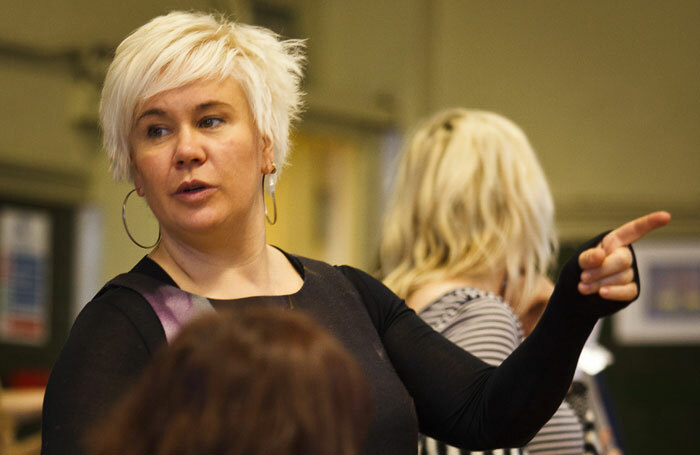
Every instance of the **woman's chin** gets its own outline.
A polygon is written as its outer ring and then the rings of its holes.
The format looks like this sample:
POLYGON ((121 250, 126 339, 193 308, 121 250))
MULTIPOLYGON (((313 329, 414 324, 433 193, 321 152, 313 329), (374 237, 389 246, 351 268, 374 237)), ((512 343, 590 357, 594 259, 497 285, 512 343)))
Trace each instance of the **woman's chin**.
POLYGON ((206 220, 188 220, 190 221, 181 226, 180 230, 186 234, 193 235, 214 235, 221 227, 223 223, 219 222, 212 221, 206 220))
POLYGON ((190 217, 182 217, 179 219, 171 220, 168 224, 161 222, 161 229, 166 237, 185 239, 196 236, 214 235, 216 231, 220 228, 222 224, 221 220, 212 219, 211 217, 192 216, 190 217))
POLYGON ((229 235, 237 230, 235 225, 223 217, 217 216, 194 216, 180 221, 176 229, 178 232, 187 237, 196 236, 211 236, 216 237, 218 233, 223 233, 229 235))
POLYGON ((176 237, 180 237, 184 240, 189 239, 190 241, 197 240, 192 237, 208 236, 214 238, 218 238, 222 235, 229 236, 236 232, 241 232, 247 230, 244 225, 250 222, 250 217, 245 214, 236 215, 228 211, 206 209, 189 211, 185 213, 181 212, 175 217, 170 218, 166 228, 165 223, 161 223, 162 228, 172 236, 176 237))

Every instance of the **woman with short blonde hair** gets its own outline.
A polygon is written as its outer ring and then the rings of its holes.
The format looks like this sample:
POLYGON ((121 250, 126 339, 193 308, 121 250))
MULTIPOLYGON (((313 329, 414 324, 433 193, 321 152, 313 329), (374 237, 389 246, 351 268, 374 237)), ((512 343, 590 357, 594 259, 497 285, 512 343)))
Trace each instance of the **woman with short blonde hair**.
POLYGON ((100 106, 100 122, 102 126, 104 146, 110 160, 110 168, 116 181, 132 179, 131 151, 128 139, 134 125, 134 112, 140 102, 156 94, 200 80, 222 80, 234 77, 241 85, 246 95, 259 132, 270 139, 274 148, 274 163, 278 173, 287 162, 290 123, 298 117, 303 105, 300 85, 305 61, 303 40, 280 40, 276 34, 265 28, 228 21, 224 16, 195 12, 176 11, 155 18, 127 37, 118 47, 104 84, 100 106))
POLYGON ((121 43, 106 77, 99 114, 114 177, 134 182, 121 208, 125 220, 129 194, 143 197, 159 223, 159 242, 145 248, 150 251, 130 271, 110 281, 81 311, 53 369, 47 388, 42 423, 43 453, 83 453, 84 431, 115 404, 152 360, 152 354, 161 344, 169 342, 188 318, 200 311, 251 305, 269 305, 308 312, 355 356, 368 378, 375 401, 365 453, 400 454, 415 450, 417 427, 462 446, 490 447, 530 438, 554 410, 570 377, 569 364, 575 360, 597 316, 618 310, 637 295, 629 243, 661 224, 637 222, 613 236, 620 239, 608 252, 594 246, 582 252, 583 264, 572 261, 555 308, 579 305, 588 318, 576 318, 563 311, 549 324, 569 328, 568 332, 534 344, 539 348, 514 356, 513 366, 492 370, 430 329, 394 294, 372 277, 350 266, 335 266, 291 254, 267 244, 265 223, 277 220, 266 211, 264 191, 272 193, 287 156, 289 125, 301 109, 302 41, 284 40, 269 30, 232 22, 223 17, 201 13, 175 12, 155 18, 135 31, 121 43), (531 357, 555 345, 550 376, 518 391, 508 385, 512 379, 527 376, 531 357), (425 381, 423 365, 448 365, 454 366, 439 388, 425 381), (534 415, 527 410, 533 396, 545 404, 534 415), (580 268, 591 270, 591 277, 580 283, 580 268), (605 266, 608 257, 622 259, 613 265, 605 266))

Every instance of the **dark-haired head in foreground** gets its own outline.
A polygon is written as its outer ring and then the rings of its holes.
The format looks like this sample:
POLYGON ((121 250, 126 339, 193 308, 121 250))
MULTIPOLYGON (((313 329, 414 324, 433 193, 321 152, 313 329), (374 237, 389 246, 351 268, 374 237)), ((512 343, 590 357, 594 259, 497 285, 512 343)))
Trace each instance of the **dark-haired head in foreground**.
POLYGON ((310 319, 300 313, 269 308, 249 308, 204 316, 183 329, 171 346, 160 351, 140 381, 115 410, 90 436, 94 455, 119 454, 230 454, 263 455, 322 454, 355 455, 360 453, 371 410, 367 383, 356 362, 334 338, 310 319))

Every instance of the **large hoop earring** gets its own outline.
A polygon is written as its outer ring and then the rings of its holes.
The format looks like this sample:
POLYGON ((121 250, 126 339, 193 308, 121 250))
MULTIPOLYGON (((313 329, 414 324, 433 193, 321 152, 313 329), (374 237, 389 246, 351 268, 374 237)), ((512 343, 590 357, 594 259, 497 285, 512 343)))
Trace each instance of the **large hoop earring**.
MULTIPOLYGON (((267 221, 270 225, 274 225, 277 220, 277 211, 275 193, 275 189, 274 184, 269 185, 270 187, 268 191, 271 197, 273 205, 273 214, 272 221, 269 217, 267 207, 265 200, 265 178, 268 174, 263 174, 262 183, 262 191, 264 210, 265 217, 267 221)), ((276 168, 273 167, 273 171, 269 174, 273 174, 276 172, 276 168)))
POLYGON ((147 246, 144 245, 135 240, 135 239, 131 234, 128 228, 126 218, 126 208, 127 202, 132 193, 133 193, 137 190, 132 188, 127 194, 123 202, 122 209, 122 217, 123 225, 127 235, 134 244, 144 249, 150 249, 156 246, 160 241, 161 237, 160 228, 158 232, 158 237, 156 241, 153 245, 147 246))

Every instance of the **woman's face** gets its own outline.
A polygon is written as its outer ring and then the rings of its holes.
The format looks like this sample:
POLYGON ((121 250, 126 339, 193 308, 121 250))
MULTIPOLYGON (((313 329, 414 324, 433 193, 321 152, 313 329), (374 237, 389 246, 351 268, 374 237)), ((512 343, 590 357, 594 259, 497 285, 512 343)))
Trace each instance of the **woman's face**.
POLYGON ((218 227, 241 227, 254 221, 262 222, 261 176, 272 170, 273 160, 272 143, 258 133, 246 96, 238 82, 231 78, 221 81, 200 81, 157 94, 141 103, 135 110, 135 121, 130 137, 134 184, 140 196, 144 196, 159 222, 165 235, 210 233, 218 227))

